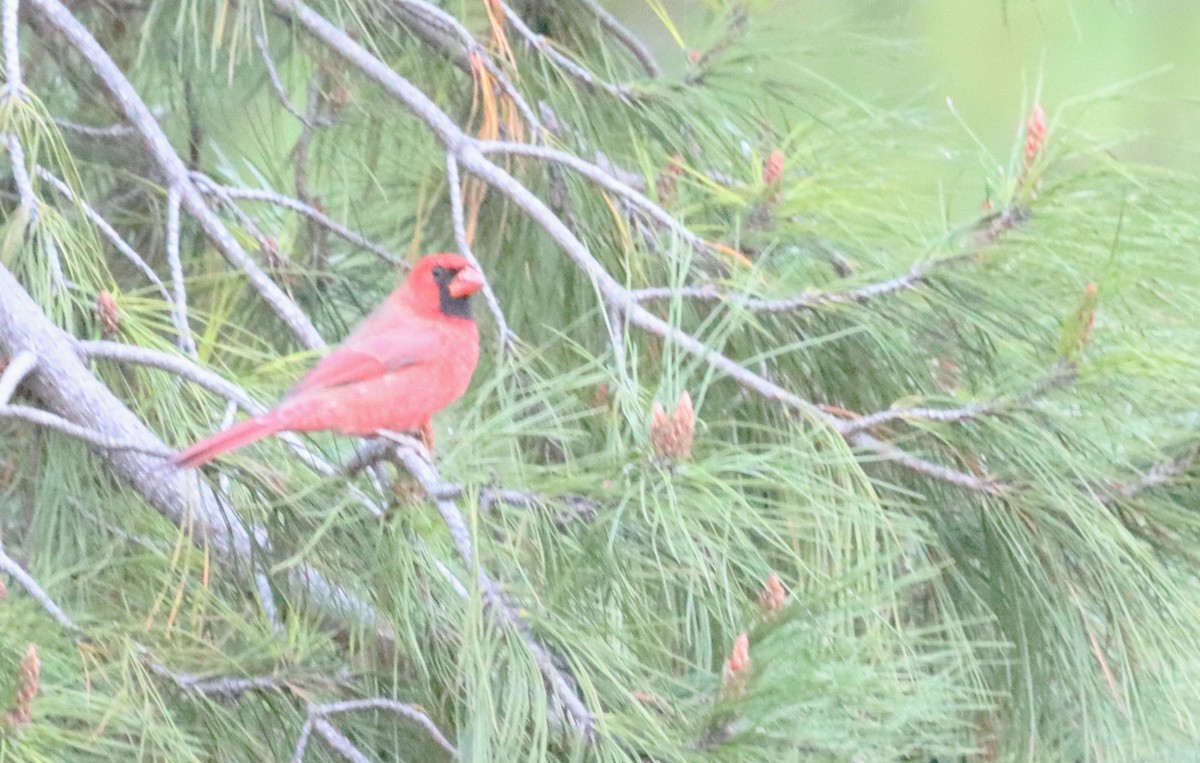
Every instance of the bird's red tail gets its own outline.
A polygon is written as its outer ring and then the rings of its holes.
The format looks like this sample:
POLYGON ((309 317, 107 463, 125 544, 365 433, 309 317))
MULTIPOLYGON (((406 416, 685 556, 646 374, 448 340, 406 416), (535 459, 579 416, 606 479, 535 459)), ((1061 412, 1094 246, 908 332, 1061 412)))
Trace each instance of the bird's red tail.
POLYGON ((267 418, 254 418, 239 423, 199 441, 188 448, 172 457, 171 462, 182 468, 198 467, 225 453, 239 448, 280 431, 278 425, 267 418))

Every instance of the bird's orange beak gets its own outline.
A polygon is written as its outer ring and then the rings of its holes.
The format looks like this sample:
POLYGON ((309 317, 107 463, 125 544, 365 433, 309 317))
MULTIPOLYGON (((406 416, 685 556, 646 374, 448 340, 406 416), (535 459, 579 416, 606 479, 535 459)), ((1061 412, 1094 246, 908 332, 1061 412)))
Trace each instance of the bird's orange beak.
POLYGON ((466 297, 480 290, 486 284, 482 275, 475 267, 467 266, 460 270, 448 286, 449 294, 456 299, 466 297))

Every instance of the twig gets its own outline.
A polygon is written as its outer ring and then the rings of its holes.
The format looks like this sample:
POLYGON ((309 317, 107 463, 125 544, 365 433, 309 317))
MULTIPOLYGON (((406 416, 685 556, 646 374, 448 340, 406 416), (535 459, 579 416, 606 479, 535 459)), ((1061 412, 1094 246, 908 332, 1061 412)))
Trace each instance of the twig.
POLYGON ((166 233, 166 252, 174 293, 172 316, 177 328, 180 349, 194 358, 197 357, 197 350, 188 321, 186 283, 184 277, 180 252, 180 215, 181 195, 177 186, 172 186, 167 194, 166 233))
POLYGON ((315 222, 350 243, 371 252, 385 262, 394 265, 402 264, 402 259, 388 250, 346 227, 306 202, 266 189, 255 189, 239 188, 220 184, 199 172, 193 172, 192 176, 196 179, 202 192, 217 196, 223 200, 238 199, 268 203, 294 211, 315 222))
MULTIPOLYGON (((458 751, 427 714, 417 706, 381 697, 336 702, 322 705, 309 705, 307 724, 317 726, 316 730, 336 750, 352 760, 358 760, 329 739, 319 726, 323 722, 334 732, 339 743, 350 744, 348 740, 327 723, 328 717, 335 714, 365 710, 378 710, 390 713, 410 721, 422 727, 439 746, 453 757, 458 758, 458 751)), ((295 762, 303 759, 304 746, 298 741, 296 754, 292 757, 295 762)))
POLYGON ((499 588, 476 559, 470 533, 464 516, 452 500, 434 497, 442 483, 435 467, 412 443, 411 439, 389 433, 380 434, 399 443, 395 450, 395 454, 431 498, 446 525, 461 560, 468 569, 474 569, 481 593, 488 611, 502 623, 510 627, 521 637, 554 697, 563 705, 577 730, 590 737, 595 731, 595 718, 572 688, 569 680, 557 666, 553 657, 531 633, 519 612, 507 603, 499 588))
MULTIPOLYGON (((459 251, 480 273, 484 271, 475 256, 469 243, 465 225, 462 195, 462 188, 457 161, 453 155, 447 155, 447 176, 452 218, 456 241, 459 251)), ((485 277, 483 289, 485 300, 497 324, 499 336, 499 350, 503 356, 515 348, 516 335, 509 328, 498 299, 488 279, 485 277)))
POLYGON ((62 118, 54 118, 54 124, 61 129, 88 137, 109 139, 130 137, 137 134, 136 128, 126 123, 117 123, 107 126, 95 126, 76 123, 62 118))
POLYGON ((269 79, 278 99, 285 110, 298 119, 302 124, 311 126, 312 124, 308 117, 295 106, 291 100, 283 83, 270 52, 269 46, 258 19, 254 20, 252 36, 268 74, 269 79))
POLYGON ((926 407, 899 408, 894 407, 852 419, 843 423, 843 434, 849 434, 869 430, 886 423, 898 420, 918 420, 934 422, 959 422, 977 419, 997 412, 1007 407, 1017 406, 1028 402, 1055 388, 1068 383, 1076 378, 1078 370, 1072 363, 1058 363, 1047 377, 1028 390, 1014 397, 999 397, 992 400, 969 403, 960 407, 943 409, 926 407))
POLYGON ((565 151, 550 147, 503 141, 484 141, 467 138, 472 148, 485 155, 492 153, 527 156, 567 166, 602 188, 617 195, 671 231, 701 254, 711 255, 714 250, 708 242, 688 229, 685 225, 644 194, 616 177, 612 173, 600 166, 565 151))
POLYGON ((501 0, 500 4, 505 17, 528 44, 568 74, 589 88, 602 90, 625 101, 633 100, 636 96, 635 91, 627 85, 621 85, 608 82, 594 75, 591 71, 560 51, 543 36, 534 32, 508 4, 501 0))
POLYGON ((1101 498, 1101 502, 1109 506, 1116 502, 1116 498, 1131 499, 1145 491, 1168 484, 1192 471, 1200 460, 1200 447, 1192 447, 1186 452, 1174 458, 1154 464, 1145 473, 1135 480, 1113 484, 1117 496, 1101 498))
POLYGON ((33 189, 25 158, 23 147, 15 134, 7 134, 6 139, 6 145, 10 158, 11 169, 16 187, 22 204, 27 210, 29 224, 35 223, 39 215, 39 201, 33 189))
POLYGON ((37 365, 37 356, 32 350, 21 350, 17 355, 10 359, 0 375, 0 407, 7 406, 15 391, 22 381, 37 365))
POLYGON ((862 431, 849 436, 848 440, 852 444, 873 452, 898 465, 917 473, 976 492, 994 496, 1003 496, 1009 492, 1009 488, 991 479, 978 477, 927 461, 912 455, 889 443, 881 441, 862 431))
POLYGON ((467 74, 472 74, 470 60, 473 55, 496 82, 502 93, 513 103, 517 110, 539 139, 544 129, 536 114, 515 86, 505 71, 497 65, 488 52, 459 20, 444 10, 424 0, 392 0, 392 6, 408 19, 413 30, 430 46, 447 54, 458 54, 454 63, 467 74), (447 44, 446 37, 455 39, 460 47, 454 50, 447 44))
POLYGON ((20 419, 73 437, 103 450, 114 451, 128 451, 167 458, 174 452, 164 446, 148 445, 140 442, 109 436, 101 432, 81 426, 61 417, 43 410, 22 405, 9 404, 0 406, 0 417, 20 419))
POLYGON ((287 686, 279 679, 271 676, 248 677, 226 676, 203 678, 191 674, 176 672, 149 656, 149 651, 142 648, 144 662, 153 674, 171 681, 181 690, 209 697, 228 699, 235 699, 249 693, 280 693, 287 690, 287 686))
POLYGON ((10 98, 24 98, 24 87, 21 68, 19 40, 19 0, 4 0, 2 14, 3 40, 6 82, 2 97, 5 101, 10 98))
POLYGON ((629 50, 650 77, 660 77, 660 70, 653 55, 641 40, 595 0, 577 0, 594 15, 602 26, 629 50))
POLYGON ((166 303, 172 304, 173 300, 161 279, 140 255, 98 212, 85 201, 74 194, 67 184, 40 165, 35 167, 35 175, 51 184, 64 198, 76 205, 113 245, 124 256, 148 278, 157 288, 166 303))
POLYGON ((75 623, 24 568, 7 554, 0 541, 0 570, 8 574, 62 627, 73 634, 78 634, 82 632, 75 623))
POLYGON ((137 128, 164 177, 168 188, 178 188, 183 208, 198 221, 206 235, 229 262, 246 274, 251 283, 276 314, 307 348, 324 348, 325 342, 304 312, 248 255, 216 214, 207 207, 203 196, 189 177, 187 166, 178 154, 142 99, 122 71, 92 35, 59 0, 28 0, 39 15, 52 27, 59 31, 72 47, 84 58, 106 87, 116 98, 130 123, 137 128))
POLYGON ((638 302, 679 298, 703 301, 724 301, 755 312, 776 313, 815 309, 830 305, 854 303, 863 303, 882 296, 915 289, 924 283, 932 271, 938 268, 961 262, 973 256, 972 252, 916 263, 903 275, 839 292, 814 293, 776 299, 755 298, 739 293, 725 291, 710 285, 703 285, 677 288, 667 287, 654 287, 632 290, 631 294, 638 302))

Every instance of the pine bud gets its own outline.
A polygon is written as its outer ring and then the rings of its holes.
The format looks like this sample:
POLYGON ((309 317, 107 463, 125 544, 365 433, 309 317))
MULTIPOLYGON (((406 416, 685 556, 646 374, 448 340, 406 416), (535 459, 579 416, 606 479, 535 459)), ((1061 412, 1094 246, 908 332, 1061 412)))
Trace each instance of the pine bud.
POLYGON ((772 572, 765 582, 764 587, 760 592, 758 598, 759 607, 765 617, 772 617, 782 609, 786 601, 787 593, 783 586, 777 573, 772 572))
POLYGON ((1091 343, 1098 305, 1098 292, 1095 283, 1089 283, 1086 287, 1075 312, 1065 320, 1060 333, 1058 348, 1059 356, 1072 363, 1076 362, 1091 343))
POLYGON ((31 644, 20 664, 20 682, 11 708, 0 717, 0 724, 9 727, 18 727, 26 724, 32 719, 32 703, 39 689, 40 663, 36 647, 31 644))
POLYGON ((651 412, 650 423, 650 439, 654 452, 659 458, 677 461, 686 461, 691 459, 694 440, 695 416, 692 400, 689 393, 685 390, 680 395, 675 411, 669 417, 660 402, 655 402, 651 412))
POLYGON ((1047 132, 1044 111, 1040 104, 1034 107, 1026 123, 1026 136, 1024 162, 1024 167, 1027 171, 1042 150, 1047 132))
POLYGON ((749 674, 751 662, 748 650, 749 646, 748 634, 743 632, 736 638, 729 657, 725 662, 722 675, 722 697, 728 699, 744 697, 748 691, 749 674))
POLYGON ((95 312, 100 325, 102 335, 108 337, 119 332, 121 325, 120 314, 115 297, 111 292, 104 290, 97 295, 95 307, 95 312))
POLYGON ((785 156, 781 149, 776 148, 769 155, 764 165, 762 172, 762 180, 765 186, 773 186, 779 183, 781 179, 785 165, 785 156))

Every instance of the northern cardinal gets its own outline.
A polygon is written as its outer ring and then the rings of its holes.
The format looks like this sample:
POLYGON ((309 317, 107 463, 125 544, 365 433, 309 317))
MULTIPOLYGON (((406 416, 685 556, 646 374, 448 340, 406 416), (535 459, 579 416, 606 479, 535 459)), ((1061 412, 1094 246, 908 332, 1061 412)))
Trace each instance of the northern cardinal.
POLYGON ((185 468, 200 466, 222 454, 282 431, 335 431, 350 435, 370 436, 382 430, 399 432, 429 427, 431 416, 464 394, 479 358, 479 334, 470 309, 470 297, 485 284, 481 275, 462 255, 442 253, 426 256, 417 263, 406 280, 345 339, 341 346, 320 361, 273 410, 211 435, 172 457, 172 464, 185 468))

